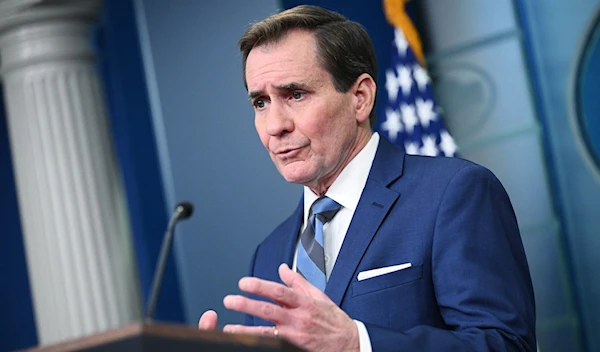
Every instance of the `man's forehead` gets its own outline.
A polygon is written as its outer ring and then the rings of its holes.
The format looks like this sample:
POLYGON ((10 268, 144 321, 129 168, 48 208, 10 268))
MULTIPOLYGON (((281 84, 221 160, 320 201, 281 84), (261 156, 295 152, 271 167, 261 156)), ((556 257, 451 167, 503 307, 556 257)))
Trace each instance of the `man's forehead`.
POLYGON ((300 28, 296 28, 287 31, 276 38, 262 42, 251 49, 250 52, 255 51, 253 50, 267 51, 271 49, 287 43, 288 42, 300 41, 307 44, 316 44, 316 39, 314 33, 308 30, 300 28))
POLYGON ((250 62, 254 61, 258 58, 259 61, 263 60, 271 56, 277 56, 285 58, 287 55, 289 59, 308 59, 312 56, 317 54, 317 50, 316 41, 313 34, 304 30, 292 30, 281 37, 275 40, 268 41, 260 44, 254 47, 249 51, 245 64, 247 69, 250 62))
POLYGON ((312 85, 321 74, 322 68, 315 62, 309 58, 300 58, 296 56, 279 55, 276 57, 252 57, 248 60, 246 68, 246 79, 248 91, 254 91, 272 89, 285 89, 292 88, 296 86, 307 86, 312 85))

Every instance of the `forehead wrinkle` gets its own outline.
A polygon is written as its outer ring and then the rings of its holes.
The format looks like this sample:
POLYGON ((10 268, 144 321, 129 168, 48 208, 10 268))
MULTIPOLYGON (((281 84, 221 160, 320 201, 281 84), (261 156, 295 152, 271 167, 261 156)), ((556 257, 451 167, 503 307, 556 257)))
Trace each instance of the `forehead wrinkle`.
POLYGON ((287 37, 286 39, 258 46, 252 49, 246 62, 246 81, 250 98, 265 94, 267 89, 282 90, 294 84, 301 85, 306 88, 311 88, 317 85, 321 86, 325 82, 320 82, 320 78, 323 69, 318 59, 318 55, 314 47, 310 48, 312 55, 303 50, 303 43, 300 43, 300 47, 286 42, 287 37))
POLYGON ((291 57, 286 57, 284 58, 280 58, 276 60, 270 60, 270 62, 264 63, 257 67, 252 70, 251 75, 249 75, 247 69, 247 80, 259 78, 262 76, 271 74, 276 76, 294 71, 305 72, 312 66, 305 61, 298 62, 298 59, 291 57))
MULTIPOLYGON (((286 75, 281 77, 277 77, 269 79, 269 82, 263 82, 259 83, 257 89, 249 88, 249 97, 252 98, 257 96, 264 95, 267 89, 262 87, 266 85, 276 91, 286 91, 294 89, 299 89, 310 90, 322 85, 317 78, 317 71, 300 69, 296 71, 299 71, 306 74, 294 73, 290 75, 286 75)), ((289 72, 290 70, 286 69, 282 69, 277 72, 289 72)), ((262 74, 252 76, 254 80, 262 74)), ((274 72, 273 70, 268 73, 274 72)))
MULTIPOLYGON (((258 88, 268 83, 268 81, 281 80, 279 77, 283 76, 285 79, 285 73, 290 71, 286 67, 286 63, 292 62, 292 60, 279 60, 279 61, 267 63, 252 71, 247 71, 247 80, 249 91, 263 91, 265 88, 258 88), (258 81, 257 88, 250 87, 251 80, 255 83, 258 81), (267 82, 264 82, 263 76, 267 77, 267 82), (275 68, 271 67, 275 65, 275 68)), ((273 86, 273 83, 270 84, 273 86)))

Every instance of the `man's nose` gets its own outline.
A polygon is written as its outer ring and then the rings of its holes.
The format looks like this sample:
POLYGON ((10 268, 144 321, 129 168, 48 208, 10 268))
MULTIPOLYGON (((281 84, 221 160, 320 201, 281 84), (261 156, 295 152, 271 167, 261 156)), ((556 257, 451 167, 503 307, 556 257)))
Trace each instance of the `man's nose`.
POLYGON ((293 121, 291 117, 290 111, 282 104, 278 102, 272 102, 267 114, 266 129, 267 133, 272 136, 278 136, 292 131, 294 127, 293 121))

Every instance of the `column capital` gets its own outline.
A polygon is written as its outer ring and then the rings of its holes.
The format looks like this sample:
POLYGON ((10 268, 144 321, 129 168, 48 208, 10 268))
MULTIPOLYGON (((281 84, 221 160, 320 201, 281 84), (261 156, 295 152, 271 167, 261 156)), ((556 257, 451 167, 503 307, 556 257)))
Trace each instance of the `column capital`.
POLYGON ((89 33, 92 24, 96 22, 100 14, 101 0, 0 0, 0 60, 2 74, 17 68, 39 62, 45 62, 58 59, 89 58, 93 57, 91 51, 89 33))
POLYGON ((83 20, 95 21, 100 13, 101 4, 102 0, 63 0, 59 1, 53 0, 0 0, 0 32, 4 32, 12 27, 32 22, 64 18, 75 18, 83 20))

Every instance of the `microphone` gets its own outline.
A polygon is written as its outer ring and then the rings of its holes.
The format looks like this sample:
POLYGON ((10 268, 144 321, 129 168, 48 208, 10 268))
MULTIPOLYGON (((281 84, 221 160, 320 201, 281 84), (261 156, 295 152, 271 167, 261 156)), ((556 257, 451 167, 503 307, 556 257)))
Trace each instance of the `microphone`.
POLYGON ((162 282, 165 268, 174 233, 175 226, 179 220, 186 219, 192 216, 193 210, 193 205, 188 202, 181 202, 176 206, 168 224, 167 229, 164 235, 161 247, 160 256, 155 269, 151 293, 148 303, 148 308, 145 317, 145 321, 151 321, 157 302, 158 296, 162 282))

